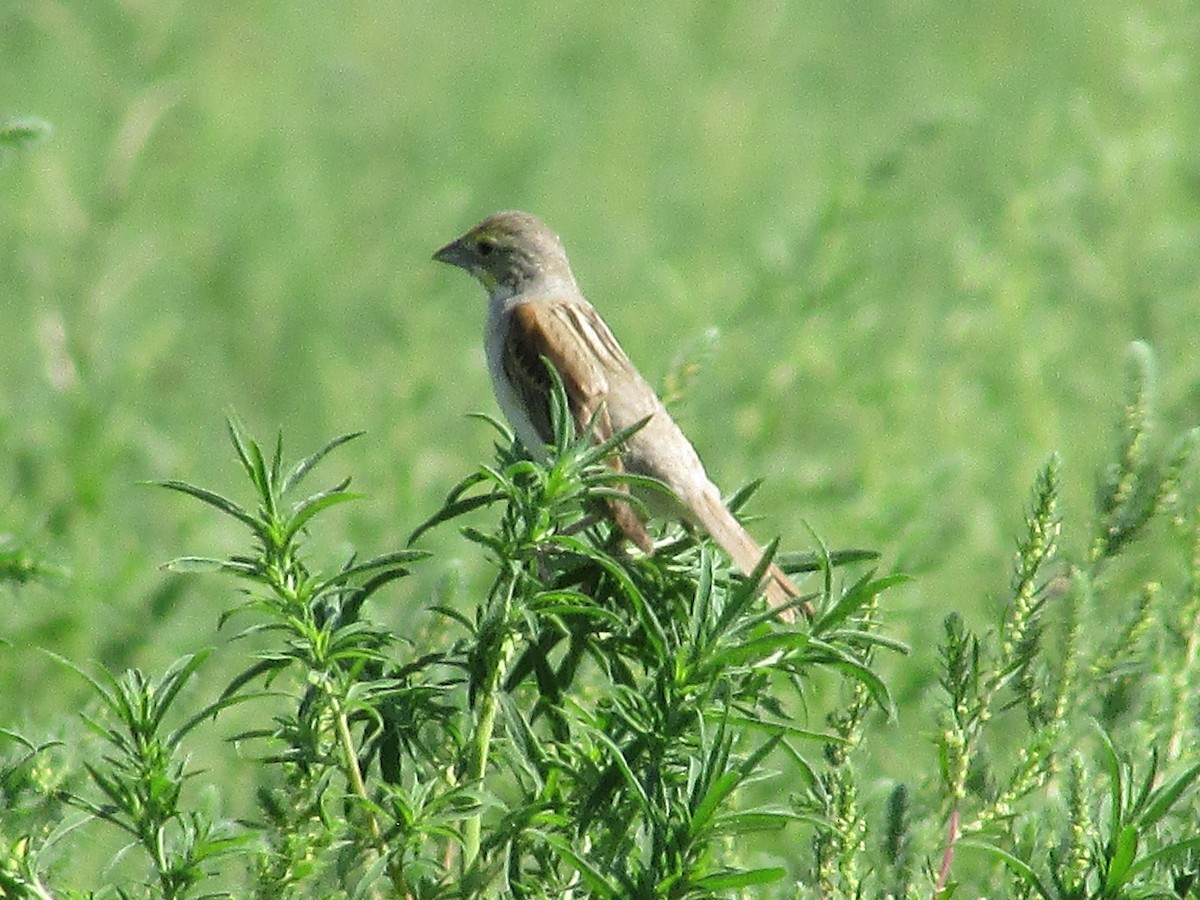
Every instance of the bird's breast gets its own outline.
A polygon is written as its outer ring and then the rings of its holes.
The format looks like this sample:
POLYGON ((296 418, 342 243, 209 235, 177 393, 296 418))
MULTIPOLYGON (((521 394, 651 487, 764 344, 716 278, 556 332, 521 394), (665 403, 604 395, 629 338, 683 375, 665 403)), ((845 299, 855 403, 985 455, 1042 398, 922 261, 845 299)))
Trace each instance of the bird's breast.
POLYGON ((544 457, 544 443, 526 410, 523 401, 505 373, 503 364, 509 311, 504 302, 491 302, 489 308, 485 332, 485 353, 494 395, 501 410, 517 437, 529 452, 540 458, 544 457))

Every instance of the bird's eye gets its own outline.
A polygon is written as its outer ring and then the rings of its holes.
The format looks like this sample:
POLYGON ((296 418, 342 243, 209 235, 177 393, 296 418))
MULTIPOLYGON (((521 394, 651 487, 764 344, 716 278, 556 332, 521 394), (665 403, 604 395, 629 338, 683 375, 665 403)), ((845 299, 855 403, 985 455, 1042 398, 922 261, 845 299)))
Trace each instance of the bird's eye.
POLYGON ((491 239, 485 238, 480 238, 477 245, 479 254, 482 256, 489 256, 496 249, 496 245, 491 239))

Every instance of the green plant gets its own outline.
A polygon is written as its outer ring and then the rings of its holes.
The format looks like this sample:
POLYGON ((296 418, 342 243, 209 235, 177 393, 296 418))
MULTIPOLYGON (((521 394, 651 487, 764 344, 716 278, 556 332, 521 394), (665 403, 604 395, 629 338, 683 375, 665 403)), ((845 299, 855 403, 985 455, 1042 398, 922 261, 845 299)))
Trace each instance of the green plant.
POLYGON ((186 657, 156 680, 139 673, 87 676, 99 704, 83 718, 97 745, 74 772, 61 754, 66 742, 5 735, 16 752, 0 771, 7 808, 0 836, 0 891, 15 897, 83 896, 53 889, 55 863, 89 818, 111 824, 145 852, 151 874, 140 886, 96 885, 92 895, 193 897, 220 878, 262 897, 948 897, 960 892, 1050 898, 1198 897, 1196 655, 1200 632, 1200 526, 1191 456, 1195 431, 1161 449, 1153 434, 1152 356, 1139 344, 1114 464, 1101 477, 1096 525, 1073 564, 1062 548, 1071 533, 1060 516, 1061 462, 1054 454, 1037 477, 996 630, 975 635, 957 615, 943 622, 938 685, 943 705, 925 780, 900 777, 882 797, 869 749, 879 734, 870 712, 893 710, 875 655, 903 648, 880 633, 881 600, 900 576, 845 572, 874 558, 864 550, 780 555, 785 570, 811 582, 817 615, 805 629, 782 629, 756 600, 755 579, 741 578, 702 538, 668 528, 653 555, 629 555, 594 507, 623 485, 605 460, 624 436, 600 446, 573 434, 558 406, 556 441, 545 463, 531 462, 503 429, 494 462, 462 480, 412 537, 473 517, 460 531, 495 567, 491 583, 474 607, 434 605, 428 615, 458 635, 438 641, 416 629, 404 641, 371 619, 371 602, 428 555, 410 548, 319 572, 305 551, 320 514, 354 498, 346 480, 304 496, 297 490, 351 434, 286 468, 279 441, 269 457, 232 422, 229 435, 255 495, 252 507, 180 481, 163 483, 235 518, 254 536, 250 552, 221 559, 186 557, 169 564, 175 571, 224 571, 244 584, 243 600, 220 620, 250 619, 237 636, 267 642, 217 697, 190 715, 178 708, 208 651, 186 657), (257 772, 258 817, 232 824, 190 795, 185 740, 233 704, 260 707, 269 723, 233 736, 263 749, 257 772), (772 856, 761 849, 786 832, 788 851, 772 856), (84 811, 84 822, 62 820, 65 808, 84 811), (820 712, 824 730, 806 725, 820 712))
POLYGON ((941 766, 945 844, 935 884, 939 895, 952 890, 958 845, 982 850, 1008 867, 1012 895, 1048 898, 1193 897, 1200 841, 1194 833, 1200 810, 1195 788, 1199 775, 1194 717, 1180 711, 1195 708, 1200 681, 1195 662, 1200 623, 1200 515, 1185 485, 1200 429, 1190 430, 1163 451, 1154 437, 1154 359, 1146 344, 1133 344, 1129 397, 1118 435, 1116 458, 1099 479, 1095 534, 1080 562, 1060 562, 1059 459, 1053 456, 1037 478, 1025 535, 1018 545, 1011 591, 998 632, 983 639, 968 632, 956 616, 945 621, 941 684, 947 700, 937 741, 941 766), (1005 766, 985 747, 1003 736, 1013 749, 1005 766), (1161 767, 1165 760, 1175 771, 1168 777, 1161 767))
POLYGON ((65 794, 66 802, 125 832, 147 854, 157 883, 156 895, 172 900, 193 895, 221 858, 236 852, 252 837, 229 823, 211 820, 204 812, 183 809, 180 802, 184 784, 194 773, 187 772, 182 743, 190 731, 239 698, 223 698, 202 708, 177 727, 167 731, 166 720, 181 691, 208 655, 204 651, 178 661, 157 681, 147 679, 140 671, 130 670, 119 680, 103 670, 95 679, 82 672, 91 684, 104 716, 84 715, 84 721, 100 738, 105 751, 100 761, 83 763, 93 785, 103 798, 98 802, 76 791, 65 794))
POLYGON ((265 739, 284 784, 261 794, 269 851, 258 864, 259 892, 273 895, 352 878, 360 891, 376 890, 381 877, 401 896, 434 896, 449 890, 477 892, 504 884, 518 896, 553 896, 582 888, 605 896, 694 896, 781 879, 784 868, 740 865, 738 853, 717 852, 735 836, 813 817, 777 804, 742 808, 736 802, 772 758, 784 759, 806 784, 815 776, 791 743, 819 737, 791 723, 779 691, 801 698, 810 670, 829 667, 863 684, 867 697, 886 705, 886 690, 867 662, 879 639, 854 623, 888 581, 860 580, 843 593, 835 590, 832 567, 871 556, 854 552, 784 560, 791 572, 825 572, 818 594, 823 610, 810 632, 780 631, 754 605, 754 581, 736 577, 704 544, 680 532, 649 558, 629 559, 618 551, 606 524, 587 517, 588 506, 617 489, 618 477, 604 462, 623 436, 599 446, 571 434, 560 415, 556 447, 547 464, 532 463, 507 441, 496 462, 458 484, 442 507, 413 536, 481 507, 500 505, 500 520, 490 532, 467 526, 462 532, 495 560, 494 583, 473 613, 437 607, 466 633, 446 648, 397 657, 395 639, 364 619, 364 601, 426 554, 412 549, 345 566, 335 574, 311 573, 300 552, 302 536, 316 514, 351 497, 345 481, 287 508, 284 498, 329 452, 352 437, 340 438, 284 475, 278 443, 271 461, 233 425, 230 436, 258 497, 253 512, 218 494, 177 481, 165 484, 222 510, 252 530, 256 552, 223 560, 184 558, 172 569, 218 569, 251 583, 239 614, 260 617, 249 629, 274 633, 282 642, 233 681, 221 699, 226 703, 259 677, 276 685, 286 669, 302 689, 274 727, 237 736, 265 739))

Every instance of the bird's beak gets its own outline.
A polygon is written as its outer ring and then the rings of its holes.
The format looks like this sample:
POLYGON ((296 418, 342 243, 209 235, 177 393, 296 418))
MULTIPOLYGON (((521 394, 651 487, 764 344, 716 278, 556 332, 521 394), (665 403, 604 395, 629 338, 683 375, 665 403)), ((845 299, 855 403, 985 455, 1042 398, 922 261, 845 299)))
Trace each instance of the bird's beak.
POLYGON ((467 269, 469 268, 470 257, 467 249, 460 239, 456 239, 438 250, 433 256, 433 260, 467 269))

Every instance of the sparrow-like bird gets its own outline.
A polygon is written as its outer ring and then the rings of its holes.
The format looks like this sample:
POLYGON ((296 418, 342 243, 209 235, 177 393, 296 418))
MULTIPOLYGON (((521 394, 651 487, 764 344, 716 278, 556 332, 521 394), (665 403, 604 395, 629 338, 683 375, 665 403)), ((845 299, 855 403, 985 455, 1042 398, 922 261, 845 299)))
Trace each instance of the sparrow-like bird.
MULTIPOLYGON (((647 381, 639 374, 603 320, 579 290, 560 238, 532 214, 512 211, 494 214, 436 252, 433 259, 462 268, 481 282, 489 296, 486 332, 486 354, 496 399, 520 441, 531 453, 540 453, 552 438, 550 423, 550 378, 542 358, 556 369, 564 385, 575 427, 581 432, 591 424, 599 442, 646 419, 646 425, 626 439, 617 464, 629 472, 659 479, 678 499, 678 504, 661 512, 705 529, 747 575, 752 573, 762 559, 762 549, 724 505, 699 456, 647 381)), ((772 563, 767 570, 765 593, 772 607, 789 606, 780 616, 791 621, 799 592, 780 567, 772 563)), ((653 551, 653 542, 631 505, 609 502, 609 513, 624 535, 648 553, 653 551)), ((810 617, 813 607, 804 602, 798 606, 810 617)), ((646 497, 647 504, 654 510, 655 498, 646 497)))

